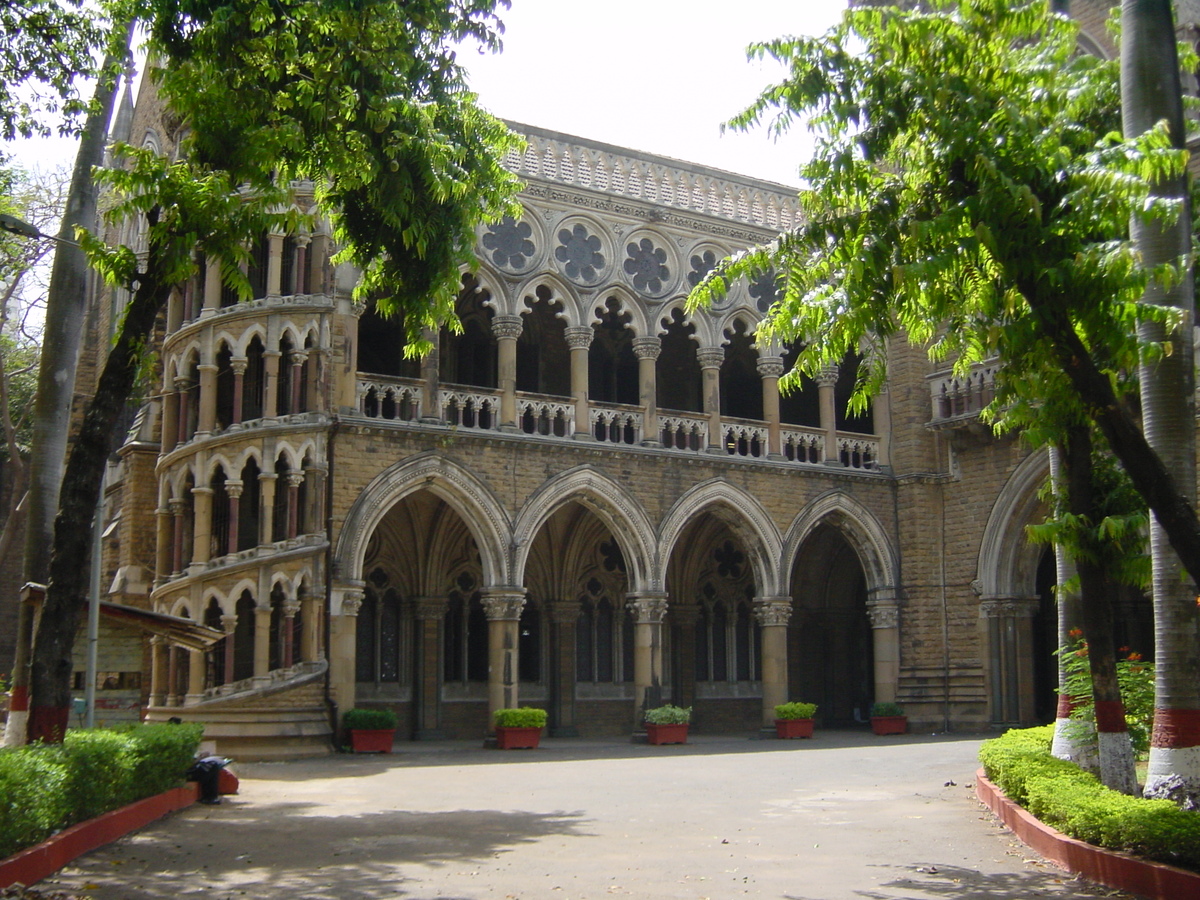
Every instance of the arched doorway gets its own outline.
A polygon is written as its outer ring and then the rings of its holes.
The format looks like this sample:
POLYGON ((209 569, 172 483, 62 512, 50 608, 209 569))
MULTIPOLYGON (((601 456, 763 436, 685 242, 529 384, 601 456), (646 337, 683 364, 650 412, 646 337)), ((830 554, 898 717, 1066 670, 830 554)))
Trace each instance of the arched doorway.
POLYGON ((789 696, 818 705, 818 718, 826 727, 843 727, 865 721, 874 698, 873 636, 867 612, 867 586, 865 574, 856 551, 837 528, 825 522, 816 526, 800 546, 794 563, 792 578, 793 613, 788 630, 789 696))

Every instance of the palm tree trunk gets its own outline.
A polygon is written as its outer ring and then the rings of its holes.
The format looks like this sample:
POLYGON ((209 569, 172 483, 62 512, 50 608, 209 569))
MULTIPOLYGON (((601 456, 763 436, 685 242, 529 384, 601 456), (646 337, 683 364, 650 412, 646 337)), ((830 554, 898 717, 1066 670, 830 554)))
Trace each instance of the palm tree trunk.
MULTIPOLYGON (((1200 804, 1200 621, 1195 600, 1195 587, 1184 579, 1181 562, 1170 546, 1156 514, 1151 526, 1156 654, 1155 720, 1145 795, 1170 798, 1190 809, 1200 804)), ((1193 356, 1191 334, 1195 307, 1190 272, 1168 291, 1155 284, 1148 289, 1146 301, 1182 309, 1184 322, 1173 334, 1150 322, 1138 327, 1142 341, 1168 342, 1172 352, 1141 366, 1140 379, 1146 437, 1173 476, 1179 491, 1194 507, 1196 482, 1193 356)), ((1122 0, 1121 78, 1123 126, 1126 136, 1137 135, 1166 119, 1176 147, 1186 146, 1173 12, 1170 0, 1122 0)), ((1189 207, 1173 224, 1132 222, 1130 232, 1147 267, 1178 260, 1190 250, 1191 212, 1189 207)), ((1185 178, 1151 185, 1156 195, 1188 200, 1185 178)))

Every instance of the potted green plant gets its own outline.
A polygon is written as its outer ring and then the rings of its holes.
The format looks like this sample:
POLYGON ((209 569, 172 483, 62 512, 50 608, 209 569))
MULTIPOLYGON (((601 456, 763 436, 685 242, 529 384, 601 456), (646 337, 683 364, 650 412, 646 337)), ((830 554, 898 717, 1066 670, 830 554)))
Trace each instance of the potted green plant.
POLYGON ((814 718, 817 706, 811 703, 796 701, 792 701, 774 706, 777 737, 781 739, 808 738, 812 737, 814 726, 814 718))
POLYGON ((547 721, 547 713, 544 709, 529 707, 522 708, 505 708, 496 710, 493 716, 496 731, 497 745, 498 749, 536 749, 539 745, 541 733, 547 721))
POLYGON ((668 704, 663 706, 645 710, 643 719, 650 744, 655 745, 682 743, 687 743, 688 729, 692 710, 691 707, 683 708, 668 704))
POLYGON ((348 732, 352 750, 357 753, 374 752, 391 753, 398 717, 393 710, 386 708, 353 708, 343 713, 343 728, 348 732))
POLYGON ((907 718, 901 705, 894 702, 877 702, 872 705, 870 712, 871 724, 874 734, 879 735, 904 734, 907 730, 907 718))

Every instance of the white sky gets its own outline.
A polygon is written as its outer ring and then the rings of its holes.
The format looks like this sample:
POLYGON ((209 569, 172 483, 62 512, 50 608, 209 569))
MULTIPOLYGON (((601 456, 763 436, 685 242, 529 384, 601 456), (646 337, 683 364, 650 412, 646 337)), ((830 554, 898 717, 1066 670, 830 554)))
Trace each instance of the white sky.
MULTIPOLYGON (((782 69, 775 64, 747 62, 744 50, 749 43, 789 34, 819 34, 835 23, 847 0, 739 0, 733 3, 710 0, 601 0, 592 4, 563 0, 512 0, 512 8, 500 13, 505 25, 503 54, 482 55, 467 46, 458 53, 484 106, 500 117, 575 135, 787 184, 798 183, 797 168, 810 151, 803 131, 775 143, 763 129, 748 134, 720 133, 720 124, 752 102, 762 88, 782 77, 782 69)), ((18 141, 8 147, 19 165, 35 169, 70 164, 74 155, 73 141, 18 141)))

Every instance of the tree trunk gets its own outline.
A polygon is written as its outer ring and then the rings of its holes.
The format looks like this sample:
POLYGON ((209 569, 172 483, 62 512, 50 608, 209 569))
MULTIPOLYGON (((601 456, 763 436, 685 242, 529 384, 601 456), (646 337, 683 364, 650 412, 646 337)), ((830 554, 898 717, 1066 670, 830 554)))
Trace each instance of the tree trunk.
MULTIPOLYGON (((103 165, 108 126, 117 96, 117 69, 128 50, 133 25, 125 27, 125 49, 120 55, 110 50, 97 85, 91 111, 84 124, 59 233, 60 240, 71 242, 57 244, 48 291, 30 457, 23 570, 24 582, 47 582, 55 518, 70 424, 81 335, 87 308, 89 268, 82 249, 74 243, 76 227, 95 227, 98 203, 91 169, 103 165)), ((29 706, 30 650, 28 639, 33 627, 31 604, 19 604, 16 652, 12 672, 12 695, 4 742, 5 746, 17 746, 25 742, 29 706)))
MULTIPOLYGON (((1172 549, 1156 512, 1151 528, 1156 654, 1155 718, 1145 796, 1171 798, 1188 809, 1200 805, 1200 617, 1197 612, 1195 586, 1184 580, 1179 557, 1172 549)), ((1183 311, 1183 324, 1171 335, 1152 322, 1138 326, 1142 341, 1168 341, 1172 352, 1139 368, 1146 438, 1174 478, 1180 492, 1194 508, 1196 471, 1192 326, 1195 305, 1190 271, 1170 290, 1151 284, 1145 300, 1183 311)), ((1127 136, 1140 134, 1164 119, 1169 125, 1174 147, 1186 146, 1173 11, 1170 0, 1122 0, 1121 90, 1123 130, 1127 136)), ((1191 214, 1185 177, 1151 185, 1153 194, 1185 200, 1185 213, 1173 224, 1131 222, 1131 235, 1146 267, 1176 261, 1190 250, 1191 214)))
POLYGON ((60 742, 69 718, 73 644, 82 612, 87 604, 92 522, 115 427, 136 380, 155 319, 166 301, 170 289, 159 281, 162 249, 152 242, 147 263, 100 376, 95 393, 87 406, 81 430, 71 449, 62 485, 46 594, 33 647, 30 684, 31 699, 29 723, 30 740, 60 742))
POLYGON ((1108 575, 1104 559, 1105 548, 1090 533, 1101 522, 1102 514, 1097 508, 1094 487, 1091 432, 1088 424, 1069 427, 1065 455, 1069 509, 1072 514, 1085 520, 1088 533, 1080 536, 1082 545, 1075 559, 1080 581, 1080 605, 1088 651, 1088 660, 1091 676, 1101 783, 1111 789, 1132 795, 1138 790, 1134 762, 1117 675, 1112 611, 1115 584, 1108 575))

